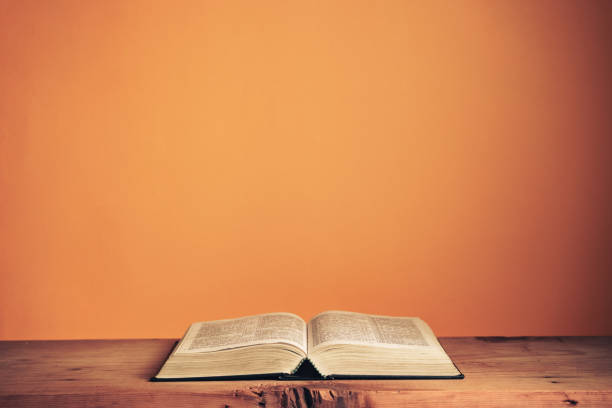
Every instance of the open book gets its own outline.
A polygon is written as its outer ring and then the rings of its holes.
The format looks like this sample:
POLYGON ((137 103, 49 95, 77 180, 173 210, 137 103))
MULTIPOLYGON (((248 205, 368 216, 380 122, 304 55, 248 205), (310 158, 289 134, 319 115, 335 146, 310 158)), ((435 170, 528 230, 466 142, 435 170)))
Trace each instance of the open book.
POLYGON ((307 323, 297 315, 286 313, 271 313, 232 319, 196 323, 192 324, 172 352, 159 372, 152 380, 270 378, 387 378, 464 378, 441 346, 429 326, 419 318, 381 316, 339 311, 327 311, 317 315, 307 323))

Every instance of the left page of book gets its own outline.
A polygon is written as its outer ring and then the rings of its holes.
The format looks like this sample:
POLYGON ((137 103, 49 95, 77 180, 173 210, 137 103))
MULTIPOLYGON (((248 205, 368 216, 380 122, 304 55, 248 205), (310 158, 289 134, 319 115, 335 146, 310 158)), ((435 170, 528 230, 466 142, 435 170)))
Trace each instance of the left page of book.
POLYGON ((218 351, 254 345, 281 343, 292 345, 307 353, 307 326, 303 319, 296 315, 289 313, 270 313, 239 318, 196 323, 192 324, 176 349, 175 354, 218 351))

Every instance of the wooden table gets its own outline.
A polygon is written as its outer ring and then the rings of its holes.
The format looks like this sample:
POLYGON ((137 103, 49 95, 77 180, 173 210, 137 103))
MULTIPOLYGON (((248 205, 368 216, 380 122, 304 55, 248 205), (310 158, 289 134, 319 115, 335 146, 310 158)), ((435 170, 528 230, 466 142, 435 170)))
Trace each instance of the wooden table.
POLYGON ((612 406, 612 337, 529 337, 513 338, 478 337, 474 338, 441 338, 441 343, 466 377, 462 380, 344 380, 292 382, 278 381, 192 382, 169 383, 149 382, 164 360, 174 343, 172 339, 60 341, 0 341, 0 407, 34 406, 39 407, 104 407, 108 406, 177 407, 205 406, 230 407, 327 407, 386 406, 443 407, 447 406, 486 407, 543 406, 565 407, 572 406, 612 406))

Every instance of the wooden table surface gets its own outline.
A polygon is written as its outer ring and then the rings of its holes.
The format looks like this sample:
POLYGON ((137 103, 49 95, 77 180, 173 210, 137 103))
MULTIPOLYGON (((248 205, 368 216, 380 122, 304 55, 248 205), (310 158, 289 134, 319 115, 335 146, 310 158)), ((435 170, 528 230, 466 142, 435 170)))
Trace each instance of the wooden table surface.
POLYGON ((474 338, 441 338, 440 341, 466 378, 461 380, 345 380, 289 382, 285 381, 161 382, 147 381, 157 371, 174 344, 172 339, 54 341, 0 341, 0 407, 34 406, 39 407, 104 407, 108 406, 177 407, 205 406, 230 407, 301 407, 408 406, 423 407, 468 406, 472 407, 549 406, 559 407, 578 406, 612 406, 612 337, 527 337, 515 338, 478 337, 474 338))

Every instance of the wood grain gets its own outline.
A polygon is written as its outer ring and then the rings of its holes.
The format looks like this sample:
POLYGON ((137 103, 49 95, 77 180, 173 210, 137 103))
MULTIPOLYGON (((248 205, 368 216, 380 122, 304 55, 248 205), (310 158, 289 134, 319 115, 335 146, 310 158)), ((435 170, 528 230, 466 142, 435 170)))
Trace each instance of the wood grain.
POLYGON ((466 378, 462 380, 396 380, 392 381, 348 380, 290 382, 282 381, 244 381, 160 383, 147 381, 157 371, 173 345, 174 339, 125 340, 41 341, 0 341, 0 407, 7 407, 84 407, 88 406, 157 407, 190 407, 194 406, 229 407, 314 407, 401 406, 428 407, 465 406, 488 407, 539 406, 550 407, 587 406, 612 406, 612 337, 537 337, 503 338, 488 337, 484 338, 443 338, 439 340, 466 378))

